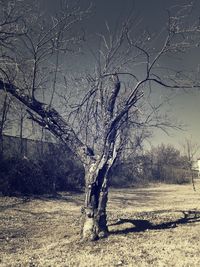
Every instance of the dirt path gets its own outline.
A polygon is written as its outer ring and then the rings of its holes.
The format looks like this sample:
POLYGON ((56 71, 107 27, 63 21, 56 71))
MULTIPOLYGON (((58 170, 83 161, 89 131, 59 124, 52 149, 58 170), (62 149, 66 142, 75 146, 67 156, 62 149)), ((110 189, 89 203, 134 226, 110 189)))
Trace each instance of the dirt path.
POLYGON ((80 243, 80 226, 81 222, 80 209, 83 202, 83 195, 71 194, 65 194, 61 197, 56 199, 45 198, 29 199, 0 197, 0 266, 4 267, 11 266, 43 267, 52 266, 82 266, 102 266, 106 267, 113 266, 168 266, 182 266, 187 267, 200 266, 200 182, 195 193, 190 185, 177 186, 171 185, 163 185, 141 189, 111 190, 108 210, 110 234, 108 238, 92 243, 80 243))

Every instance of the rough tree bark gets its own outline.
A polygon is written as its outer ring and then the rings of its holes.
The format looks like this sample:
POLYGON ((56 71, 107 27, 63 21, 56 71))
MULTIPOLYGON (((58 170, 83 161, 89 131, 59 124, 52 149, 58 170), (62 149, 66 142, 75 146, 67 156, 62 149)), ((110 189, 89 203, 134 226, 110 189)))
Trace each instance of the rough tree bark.
POLYGON ((93 160, 89 165, 85 166, 86 173, 85 176, 86 185, 85 190, 85 205, 83 211, 84 216, 83 235, 83 240, 94 240, 108 236, 107 215, 106 211, 108 198, 109 180, 109 173, 118 155, 120 150, 120 146, 117 146, 117 142, 115 142, 115 146, 108 138, 108 142, 105 148, 104 153, 98 158, 93 160))
MULTIPOLYGON (((87 182, 86 186, 85 199, 84 216, 83 235, 83 239, 86 240, 94 240, 107 236, 108 232, 107 224, 106 211, 107 199, 108 191, 108 186, 101 184, 103 179, 104 182, 106 180, 106 176, 101 172, 104 170, 99 170, 99 173, 95 180, 97 181, 92 183, 88 182, 87 182)), ((86 173, 86 182, 88 179, 88 177, 86 173)), ((89 176, 95 173, 90 172, 89 176)))

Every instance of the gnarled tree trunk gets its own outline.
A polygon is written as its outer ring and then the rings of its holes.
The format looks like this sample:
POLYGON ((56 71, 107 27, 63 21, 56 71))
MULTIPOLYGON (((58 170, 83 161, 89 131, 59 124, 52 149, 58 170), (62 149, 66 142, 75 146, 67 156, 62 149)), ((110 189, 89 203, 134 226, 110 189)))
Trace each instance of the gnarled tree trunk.
POLYGON ((106 209, 108 197, 108 167, 106 163, 103 168, 96 170, 90 169, 86 174, 86 179, 85 206, 83 210, 84 222, 82 231, 83 239, 92 241, 101 238, 106 237, 108 234, 107 220, 106 209), (91 179, 92 176, 92 181, 91 179))

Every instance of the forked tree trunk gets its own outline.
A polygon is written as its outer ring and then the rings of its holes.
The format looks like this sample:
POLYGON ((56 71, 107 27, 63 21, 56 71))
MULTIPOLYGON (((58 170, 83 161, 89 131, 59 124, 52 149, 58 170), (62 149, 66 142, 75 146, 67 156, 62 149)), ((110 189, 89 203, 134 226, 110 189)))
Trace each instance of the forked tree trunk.
MULTIPOLYGON (((82 231, 83 239, 93 241, 107 236, 108 232, 107 221, 106 209, 108 197, 108 192, 107 175, 105 170, 100 170, 95 180, 95 182, 91 183, 87 183, 87 175, 86 178, 86 188, 85 197, 84 218, 84 222, 82 231)), ((92 173, 88 174, 91 178, 92 173)))

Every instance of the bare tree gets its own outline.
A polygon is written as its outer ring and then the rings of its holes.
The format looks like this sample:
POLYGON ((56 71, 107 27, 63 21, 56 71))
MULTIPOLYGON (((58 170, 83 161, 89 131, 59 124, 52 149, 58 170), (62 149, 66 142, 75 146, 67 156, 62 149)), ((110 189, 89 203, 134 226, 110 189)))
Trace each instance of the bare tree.
POLYGON ((85 204, 82 210, 84 215, 83 238, 91 240, 106 236, 108 232, 106 213, 106 208, 108 196, 109 176, 111 168, 125 146, 128 128, 137 129, 145 129, 148 122, 152 122, 153 115, 155 114, 154 125, 165 127, 169 125, 160 122, 155 106, 151 105, 152 109, 144 119, 143 113, 154 86, 157 85, 171 89, 199 87, 197 83, 178 66, 171 68, 175 56, 182 55, 195 46, 197 42, 195 34, 199 31, 198 24, 188 25, 184 23, 190 13, 191 6, 187 5, 178 10, 169 11, 167 25, 158 35, 152 36, 145 30, 142 35, 136 20, 129 18, 122 25, 116 34, 107 26, 107 34, 99 35, 102 43, 100 50, 95 53, 97 65, 92 72, 84 77, 73 79, 72 90, 68 95, 73 96, 70 101, 66 94, 61 98, 68 100, 65 109, 65 116, 61 115, 60 107, 58 106, 59 112, 53 108, 53 98, 56 92, 57 82, 63 78, 65 86, 70 90, 66 81, 67 75, 58 77, 59 69, 59 53, 69 51, 69 44, 74 43, 74 37, 69 37, 73 26, 82 19, 83 13, 77 8, 71 13, 67 10, 43 28, 38 17, 34 17, 30 27, 28 21, 23 22, 26 30, 19 36, 15 35, 16 41, 24 52, 19 51, 18 70, 14 78, 10 79, 8 71, 1 69, 0 89, 11 94, 27 107, 30 118, 47 129, 73 151, 83 164, 85 169, 85 204), (41 90, 45 88, 52 88, 49 101, 50 105, 45 104, 36 99, 41 99, 41 90), (46 64, 50 65, 52 72, 47 71, 45 77, 53 73, 53 83, 49 83, 42 74, 46 64), (172 58, 168 67, 165 59, 169 57, 172 58), (52 71, 51 61, 56 60, 52 71), (24 55, 28 56, 24 65, 24 55))

